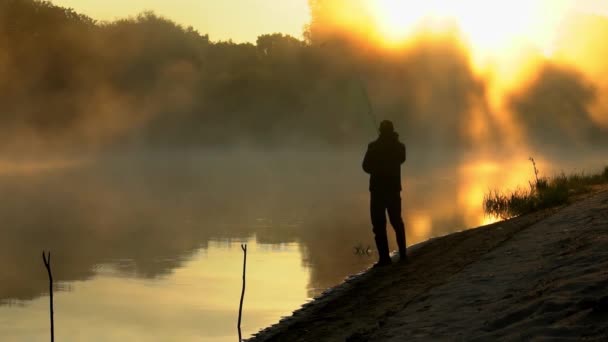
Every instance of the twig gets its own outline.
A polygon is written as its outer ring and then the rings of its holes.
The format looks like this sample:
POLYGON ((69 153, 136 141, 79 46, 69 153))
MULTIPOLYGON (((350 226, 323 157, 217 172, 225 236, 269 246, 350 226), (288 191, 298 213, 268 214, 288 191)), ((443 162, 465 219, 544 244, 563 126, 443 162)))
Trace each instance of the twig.
POLYGON ((241 325, 242 310, 245 291, 246 281, 246 269, 247 249, 247 245, 245 244, 241 244, 241 247, 243 251, 244 255, 243 268, 242 285, 242 289, 239 308, 238 322, 237 325, 239 338, 239 342, 243 341, 242 340, 241 325))
POLYGON ((51 266, 51 257, 50 250, 46 256, 43 250, 42 255, 44 264, 47 270, 49 281, 50 304, 50 318, 51 338, 51 342, 54 342, 54 320, 53 297, 53 282, 51 266))
POLYGON ((539 182, 538 175, 539 171, 538 170, 536 166, 536 165, 535 161, 533 157, 529 157, 529 160, 532 162, 534 170, 536 181, 537 187, 539 182))

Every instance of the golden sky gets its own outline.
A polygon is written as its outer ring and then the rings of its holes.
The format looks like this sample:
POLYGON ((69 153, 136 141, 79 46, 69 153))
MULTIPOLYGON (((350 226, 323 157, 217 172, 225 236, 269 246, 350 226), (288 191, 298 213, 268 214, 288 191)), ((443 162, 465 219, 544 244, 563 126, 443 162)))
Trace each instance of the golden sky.
POLYGON ((254 42, 259 35, 267 33, 282 32, 301 38, 304 25, 310 20, 307 0, 126 0, 52 0, 53 4, 73 8, 78 12, 83 13, 98 20, 111 20, 135 15, 146 10, 151 10, 184 26, 192 26, 200 32, 209 34, 211 40, 226 40, 231 39, 237 42, 249 41, 254 42))
MULTIPOLYGON (((51 0, 55 4, 71 8, 99 20, 111 20, 135 15, 146 10, 150 10, 186 26, 192 25, 202 33, 209 33, 211 40, 223 40, 232 39, 237 42, 254 42, 259 34, 279 32, 285 33, 301 38, 303 27, 310 19, 307 0, 126 0, 51 0)), ((456 16, 460 23, 473 37, 476 43, 490 44, 501 40, 494 28, 501 27, 529 19, 531 25, 541 25, 545 31, 537 29, 525 34, 535 34, 537 40, 546 40, 559 24, 555 22, 539 24, 538 16, 558 19, 557 12, 568 12, 572 10, 608 16, 608 0, 588 0, 486 1, 466 0, 458 2, 439 0, 430 0, 423 2, 404 0, 367 0, 375 8, 380 22, 380 30, 384 29, 389 38, 398 38, 407 32, 405 19, 414 20, 408 17, 413 15, 419 18, 429 13, 456 16), (495 12, 495 16, 478 16, 479 12, 495 12), (537 7, 530 5, 536 3, 546 5, 537 7), (500 25, 496 25, 497 19, 500 25)), ((521 25, 527 32, 531 26, 521 25)))
MULTIPOLYGON (((224 40, 231 39, 237 42, 254 42, 259 34, 279 32, 286 33, 301 38, 303 27, 310 19, 307 0, 149 0, 51 0, 57 5, 74 8, 78 12, 86 14, 98 20, 110 20, 131 16, 146 10, 151 10, 174 21, 185 26, 191 25, 202 33, 209 33, 211 40, 224 40)), ((561 3, 574 10, 608 16, 608 0, 551 0, 551 4, 561 3)), ((390 23, 402 9, 413 7, 418 8, 417 2, 402 0, 374 0, 381 4, 387 3, 392 5, 381 5, 387 14, 383 16, 393 34, 399 34, 390 23)), ((510 2, 505 8, 518 12, 517 6, 510 2)), ((470 8, 465 8, 467 15, 475 16, 475 11, 470 8)), ((496 1, 497 4, 509 2, 496 1)), ((458 7, 466 7, 460 3, 458 7)), ((437 1, 428 1, 432 3, 437 1)))

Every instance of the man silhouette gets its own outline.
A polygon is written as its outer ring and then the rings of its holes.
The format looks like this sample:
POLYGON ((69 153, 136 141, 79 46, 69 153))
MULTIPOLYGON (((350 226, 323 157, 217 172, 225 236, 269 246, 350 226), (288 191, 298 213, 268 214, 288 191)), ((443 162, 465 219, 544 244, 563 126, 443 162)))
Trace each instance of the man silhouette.
POLYGON ((391 265, 386 227, 386 212, 388 212, 389 219, 395 233, 401 260, 407 261, 405 230, 401 214, 401 165, 406 159, 405 145, 400 142, 391 121, 383 120, 379 128, 379 137, 369 144, 363 162, 363 170, 370 175, 369 189, 370 193, 370 211, 376 245, 379 255, 377 266, 391 265))

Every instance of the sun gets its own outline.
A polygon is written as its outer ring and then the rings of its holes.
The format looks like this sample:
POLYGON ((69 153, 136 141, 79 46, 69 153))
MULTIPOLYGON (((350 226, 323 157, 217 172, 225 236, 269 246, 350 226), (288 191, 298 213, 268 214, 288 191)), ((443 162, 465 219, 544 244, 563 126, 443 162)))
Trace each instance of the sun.
POLYGON ((445 7, 441 6, 442 1, 435 0, 419 1, 387 0, 378 0, 374 1, 370 1, 372 16, 378 29, 383 36, 388 40, 395 43, 401 41, 411 34, 415 29, 419 25, 426 20, 442 18, 445 14, 445 7))
POLYGON ((563 12, 567 0, 520 0, 500 1, 478 0, 426 0, 422 1, 406 0, 370 0, 369 4, 373 19, 380 35, 390 44, 397 44, 416 32, 419 27, 433 28, 444 23, 455 23, 465 39, 474 51, 481 54, 502 53, 504 49, 510 48, 517 42, 525 42, 533 44, 543 51, 548 51, 559 20, 558 14, 563 12))

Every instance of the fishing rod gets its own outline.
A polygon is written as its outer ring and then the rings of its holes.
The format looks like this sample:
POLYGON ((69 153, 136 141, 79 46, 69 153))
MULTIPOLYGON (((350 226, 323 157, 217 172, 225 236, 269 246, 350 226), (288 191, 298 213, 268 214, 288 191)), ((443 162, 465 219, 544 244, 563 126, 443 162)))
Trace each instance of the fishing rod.
MULTIPOLYGON (((378 126, 377 119, 375 115, 373 110, 373 106, 371 101, 366 87, 361 75, 361 73, 358 69, 354 61, 351 65, 353 70, 352 72, 355 76, 354 78, 365 100, 366 105, 367 109, 367 115, 373 128, 374 133, 378 133, 378 126)), ((331 42, 327 41, 320 44, 320 47, 324 47, 331 42)))
POLYGON ((377 133, 378 129, 378 125, 376 117, 373 111, 373 107, 366 88, 364 84, 360 74, 358 72, 357 74, 357 81, 365 99, 365 101, 367 105, 367 112, 370 119, 375 132, 377 133))

